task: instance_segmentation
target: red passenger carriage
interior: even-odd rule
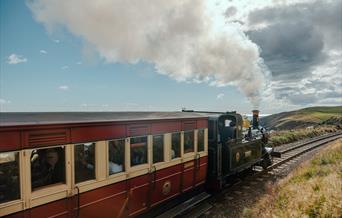
[[[164,112],[91,112],[77,113],[0,113],[0,216],[19,217],[46,217],[50,216],[59,217],[118,217],[135,216],[143,213],[159,204],[204,184],[206,178],[208,146],[208,117],[196,113]]]

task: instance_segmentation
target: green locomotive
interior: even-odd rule
[[[238,173],[256,165],[262,166],[264,169],[272,164],[272,160],[271,156],[272,148],[267,147],[268,135],[265,129],[261,128],[259,125],[259,111],[255,110],[253,112],[253,125],[248,128],[244,128],[244,121],[241,115],[235,112],[228,112],[224,113],[220,112],[211,112],[191,111],[205,114],[208,118],[208,162],[207,183],[207,187],[212,190],[216,190],[220,189],[224,186],[227,177]]]

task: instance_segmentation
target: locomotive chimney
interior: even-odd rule
[[[253,123],[253,129],[258,129],[259,125],[259,110],[254,110],[252,111],[253,115],[253,120],[252,125]]]

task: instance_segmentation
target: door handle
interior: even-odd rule
[[[152,166],[149,172],[151,174],[152,178],[151,180],[153,187],[155,186],[156,176],[156,166]]]
[[[200,165],[200,154],[197,153],[195,156],[196,163],[195,164],[196,169],[199,169]]]

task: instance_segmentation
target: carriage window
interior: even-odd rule
[[[172,142],[171,157],[172,159],[180,157],[181,155],[180,149],[181,145],[181,133],[177,132],[179,133],[172,133]]]
[[[60,147],[50,148],[45,149],[41,149],[33,150],[31,154],[31,182],[32,190],[45,186],[58,183],[65,183],[65,147],[64,146]]]
[[[130,149],[131,155],[130,153],[131,161],[131,166],[134,166],[147,163],[147,136],[143,136],[145,137],[139,137],[131,138],[130,141]]]
[[[214,134],[215,122],[213,120],[209,120],[208,127],[208,138],[211,140],[215,139],[214,138]]]
[[[162,135],[156,135],[158,136],[153,136],[153,163],[162,162],[164,161],[164,136]]]
[[[75,183],[77,183],[89,180],[95,179],[95,143],[83,143],[85,144],[81,144],[75,145],[74,149],[75,169]]]
[[[198,132],[198,152],[204,151],[204,142],[205,138],[204,129],[199,129]]]
[[[19,152],[3,152],[5,153],[0,153],[0,204],[3,203],[10,201],[15,200],[20,198],[20,189],[19,168]]]
[[[121,140],[117,140],[109,141],[109,175],[110,175],[124,171],[125,150],[125,139],[119,139]]]
[[[194,131],[187,131],[185,132],[184,133],[184,153],[186,153],[193,152],[194,150]]]

